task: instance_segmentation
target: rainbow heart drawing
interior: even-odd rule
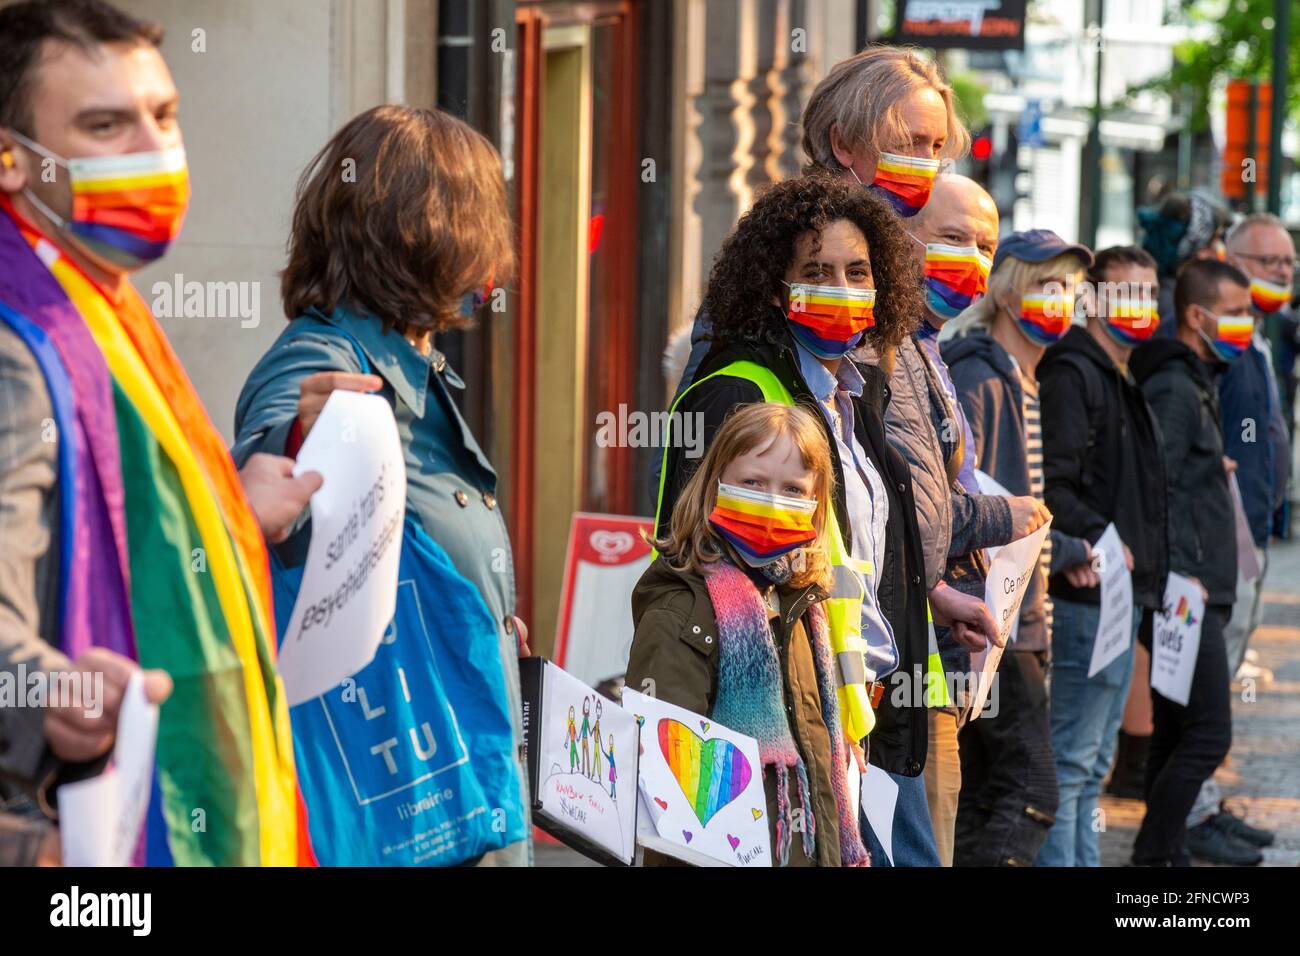
[[[666,811],[668,806],[667,802],[657,797],[653,800],[661,809]]]
[[[731,742],[720,738],[703,740],[684,724],[671,718],[661,718],[658,723],[658,737],[661,752],[679,786],[700,823],[705,826],[714,815],[741,795],[752,778],[752,769],[743,752]]]
[[[701,720],[700,723],[701,731],[703,734],[707,734],[711,725],[709,722]]]
[[[689,844],[693,837],[693,833],[687,830],[683,830],[682,832],[686,843]]]
[[[755,821],[759,819],[763,816],[763,811],[756,808],[751,808],[751,812]]]

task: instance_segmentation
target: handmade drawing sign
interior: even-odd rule
[[[771,857],[765,793],[756,741],[690,711],[625,688],[622,705],[642,725],[644,749],[640,764],[639,787],[647,818],[637,832],[640,845],[698,865],[771,866]]]
[[[553,663],[540,657],[520,660],[524,728],[535,824],[570,846],[599,861],[630,866],[635,856],[638,757],[641,731],[634,717]]]
[[[706,826],[718,811],[735,800],[744,790],[752,776],[751,765],[741,750],[729,741],[719,738],[703,739],[682,722],[664,716],[658,721],[657,732],[659,749],[687,801],[702,826]],[[707,729],[709,723],[701,721],[702,729]]]

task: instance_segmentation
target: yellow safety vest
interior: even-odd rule
[[[830,596],[823,604],[827,615],[830,647],[836,662],[837,691],[842,724],[852,738],[859,741],[868,735],[876,723],[867,688],[865,656],[868,646],[861,633],[862,604],[865,596],[862,575],[872,573],[871,563],[852,558],[844,545],[833,505],[828,507],[827,548],[833,575],[833,585]],[[694,383],[681,394],[670,410],[669,423],[682,397],[694,387],[716,376],[728,376],[750,381],[761,390],[764,401],[791,406],[795,404],[793,397],[772,371],[752,361],[736,361]],[[656,511],[656,528],[659,527],[670,442],[665,439]]]

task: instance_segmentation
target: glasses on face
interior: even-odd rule
[[[1295,256],[1261,255],[1241,252],[1237,255],[1257,262],[1266,269],[1271,270],[1283,269],[1294,274],[1300,264]]]

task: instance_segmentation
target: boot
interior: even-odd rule
[[[1129,799],[1143,800],[1145,796],[1145,776],[1150,737],[1131,735],[1120,729],[1118,740],[1117,753],[1111,776],[1106,787],[1106,792],[1114,796]]]

